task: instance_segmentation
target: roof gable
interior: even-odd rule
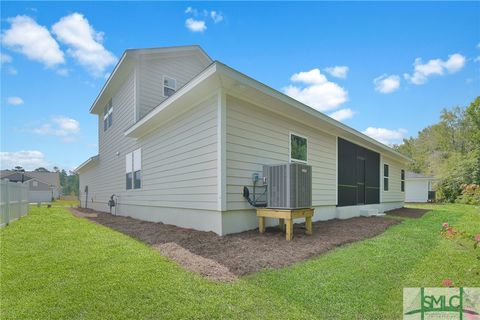
[[[147,59],[150,58],[175,57],[191,55],[197,56],[206,66],[213,62],[212,60],[200,46],[196,45],[191,46],[180,46],[155,48],[135,49],[127,49],[123,54],[107,80],[90,108],[90,113],[96,114],[100,114],[110,98],[122,85],[127,76],[134,70],[135,64],[138,59],[143,58]]]

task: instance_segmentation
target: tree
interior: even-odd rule
[[[25,171],[23,167],[19,166],[15,166],[13,170],[17,172],[23,172]]]
[[[466,184],[480,184],[480,95],[467,108],[457,107],[450,109],[442,109],[439,122],[423,129],[416,138],[404,139],[403,144],[395,146],[396,150],[412,159],[407,168],[408,170],[429,175],[435,175],[438,179],[437,188],[440,196],[447,201],[455,201],[462,191],[462,186]]]
[[[33,171],[38,172],[50,172],[49,170],[43,167],[38,167],[40,168],[37,168]]]

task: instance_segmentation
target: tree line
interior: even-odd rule
[[[480,95],[466,107],[455,107],[448,109],[443,109],[438,122],[425,128],[415,137],[404,139],[402,144],[394,146],[396,150],[412,159],[408,166],[410,171],[427,175],[433,175],[436,179],[437,198],[449,202],[480,203]]]

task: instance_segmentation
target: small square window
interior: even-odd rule
[[[106,106],[104,107],[103,120],[104,131],[105,131],[110,127],[112,126],[113,122],[112,116],[113,112],[112,100],[110,99]]]
[[[164,75],[163,82],[163,93],[165,97],[168,97],[174,94],[176,90],[177,85],[175,79],[165,76]]]
[[[290,153],[290,157],[291,161],[302,162],[307,162],[307,156],[308,152],[307,147],[307,138],[303,137],[293,134],[290,135],[291,144]]]

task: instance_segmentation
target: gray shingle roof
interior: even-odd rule
[[[60,188],[59,172],[41,172],[29,171],[25,171],[25,177],[34,178],[49,185],[52,185]],[[12,181],[21,181],[21,173],[10,170],[1,170],[0,174],[0,178],[8,178]],[[25,181],[30,179],[24,179]]]
[[[431,179],[435,178],[432,176],[428,176],[418,173],[410,172],[406,172],[406,178],[433,178]]]

